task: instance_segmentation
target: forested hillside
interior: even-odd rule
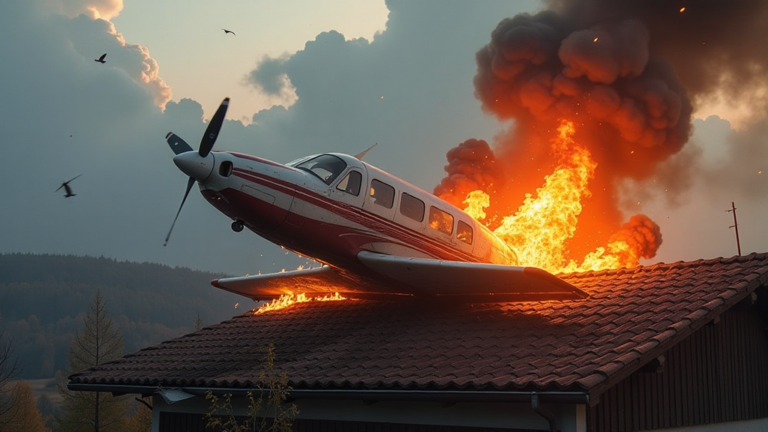
[[[147,263],[120,262],[112,259],[56,255],[0,254],[0,328],[7,338],[12,338],[13,349],[23,367],[19,377],[27,379],[52,377],[57,370],[67,368],[70,342],[73,333],[83,326],[83,316],[98,289],[105,300],[110,316],[119,327],[124,337],[126,353],[193,331],[198,314],[204,325],[211,325],[244,312],[255,305],[248,300],[212,287],[210,281],[223,275]],[[234,308],[237,302],[243,303],[238,309]]]

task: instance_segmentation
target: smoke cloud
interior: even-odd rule
[[[483,140],[469,139],[450,150],[447,154],[448,164],[444,168],[448,174],[435,189],[435,194],[459,208],[464,208],[463,202],[469,193],[476,190],[481,190],[491,194],[504,184],[506,177],[501,166],[497,163],[496,158],[487,142]]]
[[[649,259],[655,257],[658,249],[662,242],[662,237],[659,225],[654,222],[648,217],[644,215],[636,215],[631,217],[629,221],[622,226],[620,230],[613,234],[610,238],[609,243],[623,242],[629,245],[629,250],[624,252],[638,255],[630,258],[636,262],[639,258]]]
[[[707,0],[688,5],[665,1],[549,0],[549,9],[534,15],[522,14],[502,20],[492,32],[490,42],[477,52],[477,73],[474,79],[475,91],[484,111],[503,121],[514,120],[513,126],[494,143],[496,161],[508,175],[493,202],[497,210],[511,215],[527,194],[536,189],[557,162],[548,145],[560,119],[572,120],[576,127],[575,142],[589,149],[598,166],[590,186],[592,197],[585,204],[576,235],[568,246],[572,256],[579,256],[610,240],[622,221],[618,186],[625,180],[642,181],[652,177],[660,183],[656,187],[674,199],[692,183],[688,180],[701,171],[694,158],[676,158],[691,164],[675,164],[673,176],[664,163],[681,150],[691,136],[694,107],[730,91],[729,100],[748,94],[752,88],[767,88],[768,52],[756,45],[768,39],[768,3],[753,1],[730,3]],[[660,230],[647,228],[654,223],[645,217],[647,223],[638,224],[648,246],[659,247]],[[434,192],[446,196],[443,185],[453,175],[446,166],[449,175]],[[766,102],[759,102],[752,109],[765,111]],[[646,240],[658,232],[657,240]]]

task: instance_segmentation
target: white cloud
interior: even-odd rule
[[[124,6],[122,0],[43,0],[42,3],[48,8],[61,14],[71,17],[75,17],[82,14],[94,19],[99,19],[110,20],[118,15],[122,11]]]
[[[0,252],[19,251],[88,254],[241,273],[293,268],[307,260],[287,259],[285,252],[248,233],[233,234],[228,220],[193,192],[185,206],[167,249],[161,245],[181,199],[186,179],[174,166],[163,135],[171,129],[195,147],[205,128],[200,103],[188,99],[167,103],[164,111],[157,106],[158,89],[152,87],[155,65],[147,63],[148,53],[121,40],[110,22],[82,15],[71,17],[42,10],[36,2],[12,2],[0,16],[0,58],[15,60],[0,69],[0,136],[0,183],[11,186],[4,197],[10,205],[0,207]],[[323,33],[286,61],[285,68],[299,98],[290,108],[276,107],[256,114],[254,124],[226,121],[216,148],[242,151],[284,162],[309,153],[328,151],[358,152],[376,141],[380,144],[366,159],[429,190],[441,178],[445,150],[471,136],[491,137],[496,131],[495,121],[485,118],[473,97],[474,53],[484,42],[508,4],[490,3],[481,11],[466,3],[440,4],[397,4],[390,16],[389,29],[369,44],[347,40],[339,34]],[[83,173],[72,185],[77,196],[69,200],[53,192],[62,181]],[[107,65],[92,61],[107,51]]]

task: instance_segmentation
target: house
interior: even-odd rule
[[[268,343],[275,346],[277,370],[287,373],[293,390],[290,395],[300,411],[293,430],[398,431],[630,431],[664,429],[695,431],[731,430],[748,431],[768,430],[768,253],[745,256],[654,265],[618,270],[565,274],[560,277],[590,294],[586,300],[508,303],[460,304],[433,302],[383,302],[356,300],[303,303],[261,314],[248,313],[71,376],[68,386],[73,390],[154,395],[153,432],[204,431],[202,416],[208,408],[204,395],[208,391],[240,397],[255,387]]]

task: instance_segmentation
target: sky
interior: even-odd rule
[[[0,180],[5,187],[5,202],[0,207],[0,251],[86,255],[164,264],[239,275],[292,269],[307,262],[247,232],[233,233],[228,219],[205,202],[193,189],[166,248],[162,243],[183,195],[186,178],[174,165],[163,136],[172,130],[196,148],[209,117],[224,97],[231,97],[230,111],[214,149],[244,152],[280,162],[319,152],[357,153],[378,142],[365,160],[424,189],[432,191],[445,175],[446,152],[472,137],[493,144],[515,125],[513,120],[492,116],[475,95],[476,53],[491,40],[491,33],[501,20],[523,13],[535,14],[549,5],[536,1],[484,1],[481,7],[470,1],[264,1],[232,0],[225,2],[125,0],[11,0],[4,3],[0,23]],[[766,113],[749,96],[763,94],[765,87],[726,95],[698,91],[693,110],[692,135],[686,144],[648,176],[616,185],[625,217],[641,211],[660,225],[664,241],[656,255],[642,264],[734,256],[736,249],[731,202],[736,203],[742,253],[768,251],[768,150]],[[66,199],[55,189],[64,181],[81,174],[71,185],[77,196]],[[674,194],[656,186],[674,184]],[[93,60],[107,52],[105,65]]]

